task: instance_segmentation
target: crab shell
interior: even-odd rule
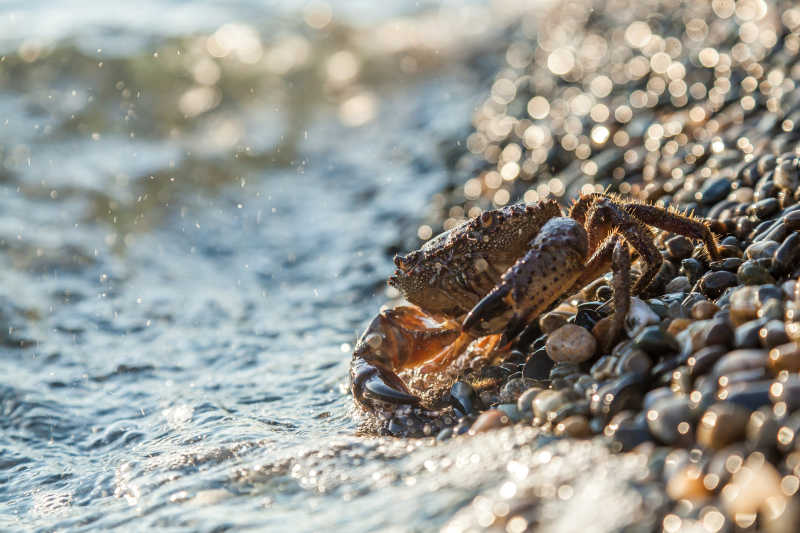
[[[480,216],[463,223],[429,241],[419,250],[393,259],[398,268],[388,282],[400,291],[407,300],[429,313],[454,318],[463,317],[500,282],[502,275],[521,257],[529,250],[531,242],[549,220],[561,216],[561,211],[555,200],[545,200],[532,205],[511,205],[499,210],[484,213]]]

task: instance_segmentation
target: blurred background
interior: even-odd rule
[[[413,504],[399,514],[363,514],[398,497],[368,490],[396,476],[387,459],[364,461],[377,444],[353,440],[351,455],[332,452],[335,438],[351,438],[355,431],[346,379],[352,342],[382,301],[392,253],[418,243],[418,226],[434,195],[454,179],[454,166],[469,132],[472,110],[484,95],[506,47],[505,29],[522,8],[522,2],[426,2],[222,1],[56,2],[5,1],[0,9],[0,368],[0,529],[119,528],[139,531],[148,525],[220,531],[230,527],[278,527],[290,522],[296,532],[334,523],[362,529],[393,523],[405,512],[419,528],[431,525]],[[288,459],[329,454],[324,483],[311,465],[300,473]],[[358,481],[329,496],[324,485],[351,476]],[[452,494],[434,504],[439,510],[452,507]]]

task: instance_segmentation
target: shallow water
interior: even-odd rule
[[[452,155],[468,131],[472,107],[485,94],[488,71],[509,6],[502,13],[456,3],[438,11],[411,2],[362,10],[334,7],[334,20],[314,31],[326,14],[295,3],[188,3],[163,1],[130,4],[115,12],[91,2],[71,11],[50,2],[6,4],[0,20],[6,39],[0,43],[0,254],[2,335],[0,401],[0,529],[163,528],[219,531],[230,528],[313,530],[334,525],[357,529],[426,530],[443,524],[479,492],[496,488],[513,453],[539,438],[530,430],[445,445],[356,437],[346,379],[351,347],[356,335],[385,299],[384,284],[393,251],[414,246],[416,229],[434,195],[453,178]],[[374,45],[375,27],[386,22],[416,30],[414,43]],[[462,24],[490,13],[497,25]],[[482,460],[487,466],[479,476],[467,468]]]

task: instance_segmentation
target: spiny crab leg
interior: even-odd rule
[[[417,366],[438,356],[456,342],[463,347],[464,340],[458,323],[448,319],[436,319],[415,306],[401,306],[382,311],[369,325],[356,344],[351,372],[352,392],[358,402],[368,405],[384,403],[401,404],[419,404],[419,398],[413,395],[396,372],[402,369]]]

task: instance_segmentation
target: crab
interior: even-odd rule
[[[632,296],[646,290],[664,261],[654,242],[654,227],[701,241],[711,260],[719,259],[718,245],[709,222],[671,208],[664,208],[605,193],[583,194],[572,205],[566,215],[552,198],[528,205],[517,204],[486,212],[430,240],[418,250],[393,259],[397,269],[388,281],[410,303],[379,312],[356,343],[351,364],[351,390],[356,403],[370,410],[403,404],[420,405],[420,398],[411,392],[397,372],[414,367],[425,373],[442,371],[470,345],[479,338],[487,351],[506,344],[520,334],[526,326],[563,297],[572,295],[611,269],[614,307],[601,348],[608,351],[622,330]],[[641,261],[641,273],[634,283],[631,279],[632,249]]]

